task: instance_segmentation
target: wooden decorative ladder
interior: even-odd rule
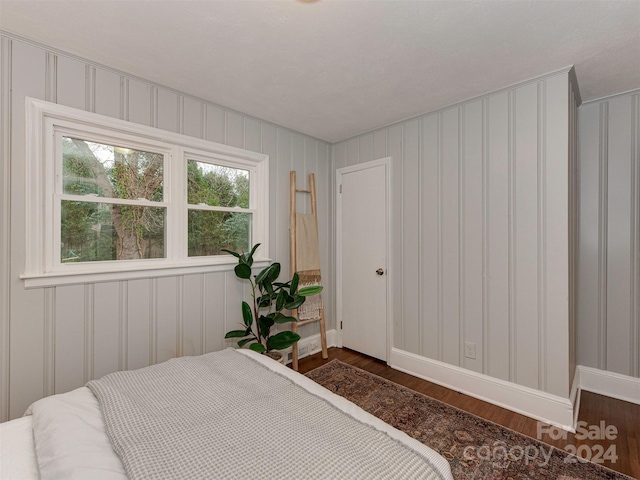
[[[297,189],[296,182],[296,171],[290,171],[290,261],[291,275],[297,272],[301,278],[302,285],[305,277],[305,271],[299,271],[298,266],[302,266],[299,261],[302,257],[297,244],[298,215],[303,215],[298,213],[296,209],[296,193],[310,194],[311,198],[311,207],[313,220],[311,224],[315,229],[315,234],[317,238],[317,208],[315,184],[315,174],[309,174],[309,190],[301,189]],[[297,322],[292,322],[292,331],[296,333],[301,326],[319,321],[322,351],[322,358],[328,359],[325,321],[323,304],[320,297],[316,316],[312,318],[299,319],[298,310],[292,311],[292,315],[300,320]],[[298,345],[297,343],[292,346],[292,365],[294,370],[298,371]],[[313,268],[314,275],[320,284],[319,252],[311,252],[317,259],[317,269]],[[304,258],[308,258],[307,254]]]

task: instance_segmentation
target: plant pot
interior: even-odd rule
[[[265,353],[265,355],[280,363],[284,364],[284,356],[279,352],[272,352]]]

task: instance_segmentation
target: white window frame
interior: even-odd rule
[[[27,97],[26,102],[26,249],[25,271],[21,276],[27,288],[155,277],[225,270],[231,270],[237,262],[234,256],[226,255],[188,257],[188,208],[186,182],[187,160],[194,160],[248,170],[250,177],[249,209],[214,207],[223,210],[248,212],[252,214],[251,243],[262,244],[256,253],[256,266],[266,265],[268,261],[269,217],[269,159],[267,155],[158,129]],[[75,263],[60,263],[60,202],[66,197],[61,190],[61,163],[60,136],[72,136],[82,139],[157,152],[165,155],[162,202],[143,201],[144,206],[166,207],[165,234],[165,259],[121,260]]]

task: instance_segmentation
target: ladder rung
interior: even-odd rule
[[[296,192],[307,193],[311,193],[311,191],[309,190],[300,189],[296,189]]]
[[[301,326],[311,323],[320,321],[320,318],[316,318],[318,319],[310,319],[296,322],[296,323],[298,327]]]

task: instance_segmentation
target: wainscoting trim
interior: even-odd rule
[[[574,411],[572,402],[568,399],[465,369],[394,348],[391,354],[389,365],[393,368],[499,406],[575,433],[574,422]]]
[[[580,389],[640,405],[640,378],[637,378],[612,372],[584,366],[578,366],[577,370],[580,380]]]

